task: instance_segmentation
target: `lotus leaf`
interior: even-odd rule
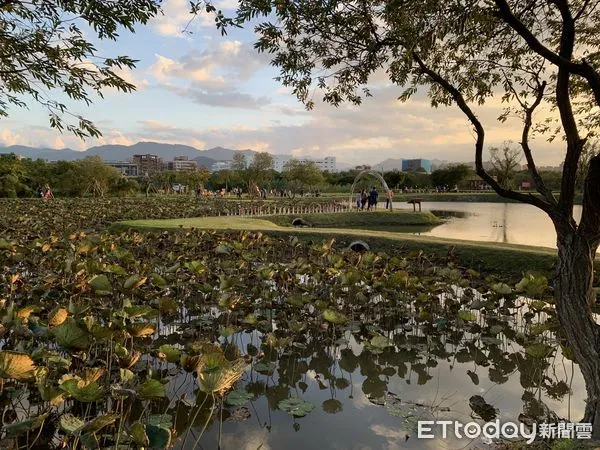
[[[370,346],[376,349],[382,350],[392,345],[391,341],[387,338],[384,336],[380,335],[376,335],[369,342]]]
[[[166,360],[171,363],[177,363],[181,360],[182,351],[178,348],[167,344],[159,346],[158,351],[159,353],[164,354]]]
[[[295,417],[304,417],[314,409],[314,405],[313,404],[302,399],[297,397],[290,397],[290,398],[280,401],[277,405],[278,408],[290,414]]]
[[[262,361],[254,365],[254,369],[258,372],[265,373],[269,373],[267,374],[273,373],[276,368],[276,366],[273,362],[269,361]]]
[[[525,350],[526,354],[534,358],[542,359],[547,357],[553,352],[554,348],[545,344],[541,343],[536,343],[538,344],[533,344],[526,347]]]
[[[236,390],[231,392],[227,395],[225,399],[225,403],[230,406],[242,406],[252,399],[254,395],[246,391],[240,390]]]
[[[74,319],[68,318],[60,325],[52,329],[52,333],[54,334],[57,344],[63,347],[80,350],[87,349],[91,343],[91,335],[78,326]]]
[[[477,316],[472,312],[467,310],[459,310],[458,312],[458,316],[461,320],[466,321],[475,321],[477,320]]]
[[[70,413],[66,413],[61,416],[59,420],[59,425],[62,431],[66,432],[68,434],[74,434],[82,429],[85,424],[85,422]]]
[[[32,312],[36,311],[37,308],[35,306],[29,305],[31,306],[27,306],[20,309],[16,312],[16,317],[20,318],[21,319],[26,319],[30,316]]]
[[[160,287],[162,288],[167,286],[167,281],[160,275],[156,273],[153,273],[149,276],[151,277],[151,281],[155,286]]]
[[[343,406],[341,402],[339,400],[335,399],[331,399],[324,401],[322,404],[322,408],[324,412],[331,414],[335,414],[342,411],[343,410]]]
[[[39,428],[43,425],[49,414],[50,413],[46,413],[39,416],[19,422],[8,424],[3,427],[7,437],[16,436],[20,435]]]
[[[145,399],[158,398],[165,397],[166,393],[165,387],[159,380],[153,379],[147,379],[138,389],[138,394],[140,398]]]
[[[172,434],[170,429],[159,427],[149,424],[146,427],[146,434],[149,442],[148,447],[151,449],[166,449],[170,446]]]
[[[157,310],[156,310],[150,306],[146,305],[134,305],[136,306],[125,307],[124,310],[129,318],[148,317],[152,317],[157,315]]]
[[[48,325],[52,327],[54,327],[62,324],[66,319],[68,315],[68,311],[64,308],[58,308],[56,309],[50,313],[49,318]]]
[[[491,287],[492,291],[498,294],[503,295],[508,295],[512,293],[512,288],[508,285],[505,283],[495,283],[497,284],[492,284]]]
[[[242,358],[234,361],[228,361],[222,353],[216,352],[202,355],[197,372],[200,390],[205,393],[220,393],[230,389],[233,385],[241,376],[244,371],[246,364]]]
[[[323,311],[323,316],[324,320],[334,324],[342,324],[347,323],[348,319],[343,313],[329,309],[327,309]]]
[[[133,290],[141,286],[146,283],[147,279],[147,277],[143,277],[139,275],[135,274],[127,278],[125,282],[124,283],[124,288],[127,290]]]
[[[2,350],[4,351],[0,351],[0,379],[6,379],[25,380],[31,378],[34,374],[36,367],[32,358],[28,354],[14,351]]]
[[[96,294],[101,295],[108,295],[112,293],[112,286],[107,276],[103,274],[99,275],[95,275],[88,283],[93,289]]]
[[[96,382],[94,382],[87,384],[81,380],[75,379],[70,379],[63,382],[59,386],[59,388],[67,393],[77,400],[85,403],[98,401],[104,397],[104,393]]]
[[[174,299],[167,297],[163,297],[159,299],[158,304],[158,308],[160,312],[164,314],[176,313],[179,307],[177,303]]]
[[[143,447],[149,447],[149,439],[146,432],[146,428],[143,424],[139,422],[132,423],[129,433],[132,439],[138,446]]]
[[[155,324],[144,322],[137,322],[139,323],[134,323],[129,326],[126,330],[134,337],[143,337],[151,335],[155,332],[156,327]]]
[[[89,432],[91,433],[86,433],[80,436],[80,440],[85,449],[87,449],[91,450],[100,448],[99,442],[97,436],[93,433]]]
[[[83,428],[83,431],[94,433],[109,425],[113,424],[116,420],[118,416],[115,414],[105,414],[97,417],[86,423]]]
[[[129,382],[135,379],[135,374],[130,370],[125,368],[121,368],[119,369],[120,377],[121,381],[125,383]]]

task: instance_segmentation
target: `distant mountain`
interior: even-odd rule
[[[221,147],[216,147],[202,151],[190,146],[175,144],[168,144],[153,142],[139,142],[131,146],[119,145],[109,145],[95,146],[83,151],[76,151],[68,148],[62,149],[38,148],[17,145],[5,147],[0,147],[0,153],[14,153],[27,158],[53,161],[60,160],[73,160],[82,159],[89,156],[98,156],[107,161],[126,161],[135,154],[152,154],[160,156],[165,161],[170,161],[177,156],[184,156],[197,161],[199,165],[209,168],[217,161],[230,160],[237,151]],[[250,160],[256,152],[248,149],[241,152]]]
[[[228,161],[232,159],[235,153],[240,152],[245,156],[248,162],[249,162],[257,152],[249,149],[243,150],[234,150],[221,147],[215,147],[210,149],[202,151],[202,156],[210,158],[217,161]]]

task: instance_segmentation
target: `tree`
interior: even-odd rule
[[[274,163],[272,155],[266,152],[260,152],[255,154],[251,163],[248,168],[248,183],[253,182],[257,183],[259,186],[263,185],[273,178],[273,169]]]
[[[500,147],[490,147],[490,163],[492,167],[492,172],[497,178],[499,185],[506,189],[514,189],[514,179],[516,172],[520,170],[521,166],[521,150],[513,145],[511,142],[506,142]]]
[[[583,191],[586,177],[592,158],[600,153],[600,146],[597,141],[591,142],[587,141],[584,146],[582,151],[580,160],[578,165],[576,177],[577,179],[576,185],[579,190]]]
[[[284,166],[282,175],[285,181],[294,189],[314,186],[324,182],[324,176],[314,161],[300,161],[292,159]]]
[[[471,172],[471,167],[464,165],[457,165],[442,169],[438,169],[432,172],[431,177],[431,182],[433,186],[446,186],[450,188],[460,185]]]
[[[364,96],[371,95],[367,83],[375,71],[388,73],[391,82],[402,88],[398,99],[406,101],[422,86],[428,86],[428,93],[433,107],[455,105],[462,111],[473,132],[476,173],[501,196],[533,205],[544,211],[553,222],[557,233],[558,261],[554,282],[555,304],[562,334],[580,367],[586,383],[587,399],[584,421],[593,423],[593,436],[600,439],[600,328],[591,311],[595,300],[593,289],[594,259],[600,241],[600,155],[591,158],[585,183],[581,221],[577,222],[573,214],[577,170],[585,142],[599,125],[600,117],[596,112],[600,104],[600,10],[597,0],[560,0],[525,2],[521,0],[491,0],[487,1],[437,0],[425,2],[414,0],[372,1],[339,0],[331,2],[264,0],[241,0],[232,24],[240,27],[249,22],[256,23],[257,49],[272,55],[272,64],[280,69],[279,79],[283,85],[292,87],[298,98],[310,109],[315,101],[311,94],[318,88],[323,94],[322,101],[337,106],[345,102],[360,104]],[[499,96],[508,107],[501,119],[517,115],[522,121],[521,146],[536,192],[522,193],[503,186],[484,168],[485,126],[476,114],[477,106]],[[530,139],[533,132],[542,133],[550,139],[560,135],[564,140],[565,156],[560,195],[556,197],[537,170]],[[557,119],[549,122],[535,114],[543,102],[553,108]],[[229,24],[217,21],[221,29]]]
[[[240,152],[236,152],[233,156],[231,164],[231,170],[240,172],[246,170],[247,168],[247,162],[246,158],[244,154]]]
[[[104,89],[111,88],[130,93],[136,87],[118,74],[118,70],[134,68],[136,61],[126,56],[109,57],[99,56],[95,47],[88,37],[94,34],[99,39],[116,40],[121,27],[133,32],[136,24],[144,24],[159,12],[160,0],[131,0],[125,1],[83,0],[79,1],[65,0],[0,0],[0,94],[0,116],[7,116],[10,105],[26,107],[23,97],[29,96],[48,110],[50,125],[61,131],[65,129],[82,138],[101,135],[100,131],[89,120],[69,112],[65,104],[56,99],[56,93],[61,92],[71,99],[90,104],[92,92],[101,97]],[[75,121],[64,120],[66,115],[71,116]],[[82,23],[86,25],[85,31],[81,29]]]

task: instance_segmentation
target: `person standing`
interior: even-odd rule
[[[392,209],[393,191],[390,189],[389,189],[386,194],[386,209],[390,208],[390,212]]]
[[[368,194],[367,196],[366,190],[363,189],[361,195],[361,210],[364,210],[366,204],[368,199]]]
[[[362,195],[359,191],[356,196],[356,203],[357,211],[360,210],[361,206]]]

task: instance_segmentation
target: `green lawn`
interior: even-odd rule
[[[286,237],[292,234],[305,241],[309,240],[320,242],[334,237],[338,247],[346,247],[353,241],[359,239],[364,240],[375,251],[383,251],[390,253],[401,251],[411,251],[442,256],[446,255],[451,251],[461,264],[485,273],[511,274],[517,276],[526,271],[540,272],[548,275],[552,275],[556,252],[547,248],[498,243],[468,241],[419,236],[394,232],[347,228],[320,227],[308,228],[293,228],[272,223],[275,216],[259,218],[228,216],[215,217],[189,218],[161,220],[138,220],[121,222],[114,225],[117,229],[139,228],[137,229],[160,230],[187,228],[193,228],[217,230],[234,230],[265,231],[270,235]],[[346,214],[367,215],[376,213],[361,212],[333,214],[331,216],[341,217]]]

